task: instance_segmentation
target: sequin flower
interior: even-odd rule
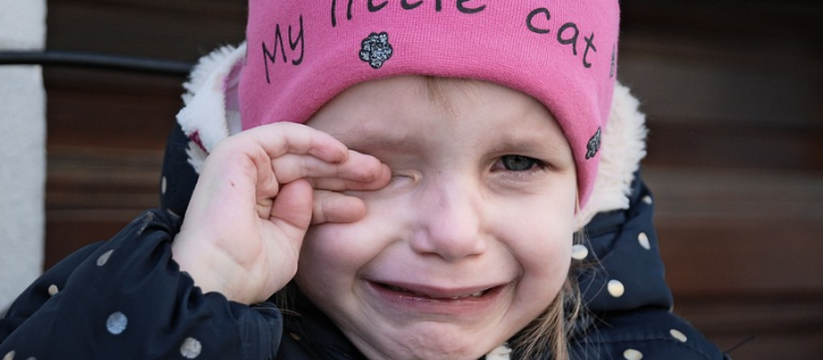
[[[385,31],[380,33],[372,33],[365,39],[361,42],[361,49],[359,53],[360,59],[365,62],[368,62],[371,67],[375,69],[378,69],[382,67],[383,63],[391,58],[393,50],[388,41],[388,35]]]

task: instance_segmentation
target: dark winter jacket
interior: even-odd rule
[[[108,241],[85,246],[50,269],[17,298],[0,323],[0,355],[3,360],[31,359],[365,359],[327,317],[298,293],[294,311],[281,312],[271,302],[252,306],[231,302],[219,293],[203,294],[188,275],[181,272],[172,258],[171,243],[182,222],[204,152],[232,130],[232,110],[225,96],[232,96],[230,87],[221,86],[245,49],[224,48],[203,61],[188,85],[187,105],[169,139],[161,184],[161,208],[145,212]],[[571,345],[572,359],[722,359],[727,358],[688,323],[670,311],[674,302],[666,284],[652,220],[653,198],[639,176],[638,167],[644,151],[643,115],[637,112],[637,103],[624,87],[617,86],[610,127],[604,133],[601,170],[590,203],[579,215],[580,226],[585,226],[589,243],[575,252],[575,257],[594,264],[576,274],[590,315],[578,324]],[[204,123],[202,112],[214,113],[215,101],[222,111]]]

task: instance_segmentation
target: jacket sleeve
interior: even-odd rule
[[[109,241],[90,245],[69,256],[32,284],[12,305],[0,325],[0,357],[25,359],[107,358],[128,359],[269,359],[275,357],[282,331],[282,316],[272,304],[249,306],[229,301],[219,293],[203,294],[188,275],[180,272],[176,263],[172,260],[171,241],[181,221],[173,214],[160,210],[151,210],[140,216]]]

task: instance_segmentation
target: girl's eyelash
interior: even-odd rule
[[[535,169],[544,169],[549,165],[545,162],[531,157],[520,155],[504,155],[499,158],[499,160],[506,171],[518,172],[522,172]]]

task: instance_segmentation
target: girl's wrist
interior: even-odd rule
[[[189,246],[190,241],[178,235],[172,245],[173,260],[178,264],[180,271],[188,274],[194,281],[194,285],[200,288],[203,293],[217,292],[223,295],[229,300],[248,304],[253,302],[245,296],[236,290],[245,288],[241,283],[244,276],[234,276],[239,273],[236,263],[224,253],[203,242],[198,242],[196,246]]]

